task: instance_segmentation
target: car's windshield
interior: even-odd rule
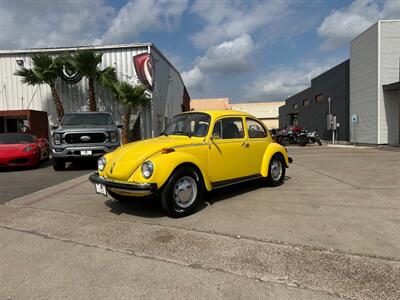
[[[26,144],[33,143],[34,141],[34,139],[32,135],[28,134],[0,134],[0,144]]]
[[[65,126],[76,125],[111,125],[113,124],[113,120],[110,114],[100,113],[96,113],[98,114],[69,114],[65,115],[63,119],[61,124]]]
[[[210,116],[206,114],[202,113],[187,113],[181,114],[176,116],[172,118],[167,128],[164,133],[168,135],[184,135],[198,137],[203,137],[207,134],[209,126],[210,120]]]

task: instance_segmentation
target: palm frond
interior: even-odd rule
[[[115,69],[112,67],[108,67],[98,72],[97,79],[100,83],[102,85],[109,88],[112,88],[113,84],[117,82],[117,78]]]
[[[146,89],[143,85],[134,86],[124,81],[120,82],[114,84],[112,90],[114,94],[116,100],[124,105],[132,108],[135,107],[146,104],[150,99],[146,91]]]
[[[83,76],[94,79],[98,76],[99,69],[98,66],[102,60],[102,53],[97,53],[92,49],[86,49],[84,50],[78,50],[74,56],[73,55],[72,63],[75,69]]]
[[[21,80],[22,82],[27,84],[30,85],[35,85],[44,83],[42,79],[31,69],[28,69],[24,67],[22,67],[22,68],[14,72],[14,75],[22,77]]]

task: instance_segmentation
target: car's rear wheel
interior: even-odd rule
[[[162,206],[167,213],[169,215],[173,217],[182,217],[190,214],[196,211],[203,198],[204,186],[201,175],[198,171],[191,167],[185,166],[173,172],[161,192],[161,202]]]
[[[286,169],[285,164],[285,162],[282,156],[278,154],[275,154],[271,159],[269,164],[267,180],[267,184],[270,186],[274,187],[283,184],[285,176]]]
[[[65,163],[64,159],[56,158],[52,158],[52,162],[53,168],[55,171],[60,171],[65,170]]]

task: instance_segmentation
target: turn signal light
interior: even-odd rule
[[[176,150],[172,148],[165,148],[161,150],[161,153],[166,154],[172,152],[173,152]]]

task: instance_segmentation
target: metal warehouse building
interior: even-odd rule
[[[52,55],[75,52],[79,49],[91,49],[103,53],[101,68],[115,67],[118,79],[135,84],[144,84],[151,95],[151,104],[140,109],[132,118],[136,123],[136,129],[140,124],[140,134],[143,139],[157,135],[164,129],[167,119],[175,114],[185,110],[189,110],[190,100],[180,74],[162,53],[152,43],[143,43],[141,44],[130,44],[82,47],[33,49],[19,50],[0,50],[0,110],[34,110],[47,112],[50,124],[56,123],[57,117],[50,90],[47,85],[31,86],[22,83],[20,77],[14,75],[15,71],[22,66],[31,68],[31,58],[33,54],[42,52]],[[65,71],[57,82],[56,86],[60,94],[65,112],[82,111],[87,110],[87,80]],[[123,109],[113,98],[111,92],[99,85],[95,85],[98,111],[111,111],[117,121],[121,121]],[[5,131],[11,123],[4,119],[10,117],[0,117],[1,128]]]
[[[361,144],[387,144],[396,145],[400,144],[400,20],[384,20],[378,22],[352,40],[350,44],[350,59],[336,66],[312,80],[311,87],[287,99],[284,106],[280,107],[280,126],[297,124],[311,130],[319,128],[323,139],[329,139],[331,132],[327,131],[328,99],[331,99],[331,113],[336,117],[336,121],[339,125],[335,132],[340,140],[353,142]]]

